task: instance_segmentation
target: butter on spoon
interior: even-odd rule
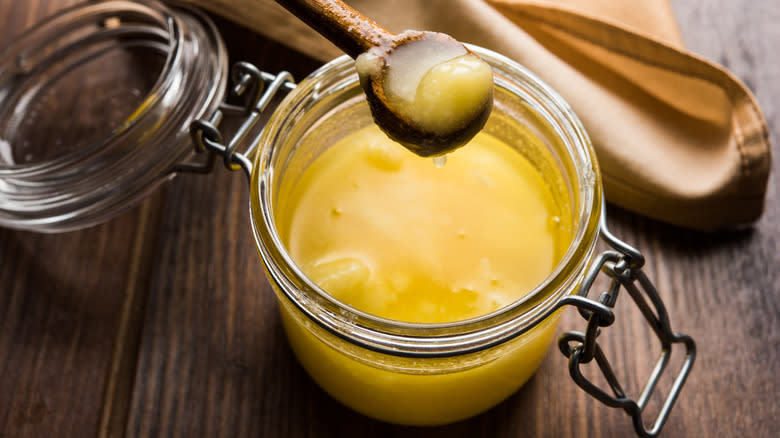
[[[416,154],[425,157],[443,155],[465,144],[482,129],[492,109],[493,78],[490,66],[452,37],[442,33],[423,31],[407,31],[394,35],[339,0],[276,0],[283,6],[356,60],[356,67],[375,122],[388,136]]]

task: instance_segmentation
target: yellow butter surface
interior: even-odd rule
[[[487,314],[519,299],[543,281],[561,257],[558,249],[568,227],[541,174],[520,154],[490,135],[481,132],[468,145],[447,156],[446,165],[437,168],[431,160],[417,157],[385,137],[377,128],[372,126],[349,135],[317,158],[305,172],[279,210],[277,224],[291,256],[308,276],[335,297],[350,306],[373,315],[407,322],[430,323],[456,321]]]

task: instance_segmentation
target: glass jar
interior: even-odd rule
[[[544,281],[521,300],[491,314],[462,322],[434,324],[411,324],[380,318],[357,310],[337,300],[304,275],[285,248],[275,226],[275,208],[313,160],[345,136],[373,123],[351,59],[346,56],[331,62],[300,83],[273,114],[262,135],[251,181],[252,221],[258,248],[279,301],[287,336],[297,356],[310,375],[332,396],[359,412],[386,421],[403,424],[430,425],[454,422],[484,411],[510,395],[534,373],[552,343],[558,318],[557,303],[581,283],[594,250],[602,205],[599,173],[589,139],[576,117],[553,91],[519,65],[493,52],[475,47],[471,48],[493,67],[495,78],[494,110],[484,130],[517,150],[550,182],[563,182],[549,187],[558,204],[571,205],[574,238],[560,263]]]
[[[325,65],[295,87],[288,73],[271,75],[243,62],[233,68],[231,93],[244,101],[239,105],[226,105],[227,60],[223,42],[208,18],[193,10],[169,7],[153,1],[102,0],[67,9],[30,30],[0,53],[0,226],[52,233],[85,227],[104,221],[129,207],[179,172],[208,172],[219,155],[229,169],[245,171],[251,187],[250,211],[255,239],[268,278],[276,294],[289,342],[304,367],[323,388],[347,405],[372,417],[403,424],[442,424],[475,415],[508,397],[534,373],[552,342],[562,307],[573,304],[587,321],[585,332],[567,332],[557,345],[569,359],[569,371],[577,384],[602,402],[630,413],[639,436],[657,436],[696,358],[692,338],[672,332],[663,302],[642,270],[644,259],[639,252],[616,238],[607,230],[598,164],[581,123],[561,97],[519,64],[488,50],[471,46],[495,71],[495,107],[485,129],[524,156],[548,181],[554,200],[571,205],[572,240],[561,261],[541,284],[517,301],[490,314],[463,321],[437,324],[402,323],[367,314],[339,302],[306,277],[282,244],[274,219],[279,200],[313,160],[344,136],[372,123],[351,59],[343,57]],[[659,338],[663,352],[638,399],[626,397],[596,341],[601,329],[615,320],[613,309],[620,290],[627,290]],[[642,419],[646,404],[668,364],[673,345],[683,345],[686,357],[658,415],[648,427]],[[276,93],[288,92],[257,139],[247,138]],[[583,376],[580,367],[595,362],[609,384],[606,391]],[[608,290],[595,299],[586,297],[600,271],[612,279]],[[232,138],[224,138],[218,126],[225,115],[243,119]],[[40,125],[59,133],[53,144],[42,144],[37,136]],[[593,257],[599,236],[613,249]],[[190,161],[194,153],[209,151],[207,161]]]
[[[576,305],[589,321],[587,334],[569,333],[560,340],[560,348],[568,356],[575,381],[602,401],[625,409],[633,415],[638,433],[657,434],[692,364],[695,352],[692,339],[671,332],[663,305],[641,270],[643,256],[608,233],[604,219],[600,176],[593,148],[580,122],[560,96],[522,66],[498,54],[478,47],[469,47],[492,66],[495,76],[494,109],[484,130],[513,147],[534,165],[550,184],[554,199],[571,204],[573,238],[564,256],[547,278],[523,298],[493,313],[465,321],[436,324],[417,324],[388,320],[356,310],[332,297],[305,275],[285,249],[275,224],[276,208],[312,161],[349,133],[373,123],[350,58],[344,56],[320,68],[296,87],[270,118],[259,140],[251,181],[251,210],[254,235],[269,279],[277,295],[286,332],[294,352],[313,379],[331,395],[353,409],[381,420],[402,424],[433,425],[457,421],[490,408],[514,392],[535,372],[553,339],[561,306]],[[639,403],[626,399],[616,383],[611,396],[594,386],[578,372],[580,364],[596,359],[609,382],[616,382],[594,341],[599,327],[610,325],[614,319],[611,309],[620,287],[624,286],[644,311],[649,309],[645,296],[656,309],[645,313],[650,323],[662,328],[658,333],[667,354],[673,343],[684,343],[688,355],[665,407],[648,432],[640,415],[661,371],[651,378]],[[613,277],[613,287],[596,302],[584,297],[601,269]],[[594,264],[591,259],[600,230],[616,251],[604,253]],[[658,364],[662,371],[669,359],[665,354]]]

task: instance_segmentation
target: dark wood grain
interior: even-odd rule
[[[333,401],[307,377],[286,345],[271,292],[263,274],[250,231],[246,183],[242,176],[219,169],[207,177],[181,176],[142,206],[106,224],[80,232],[49,236],[0,229],[0,437],[86,436],[323,437],[410,437],[632,436],[631,420],[622,412],[603,406],[572,385],[564,357],[552,349],[539,372],[518,393],[488,412],[467,421],[439,428],[413,428],[388,425],[362,417]],[[764,217],[751,228],[707,234],[672,227],[611,207],[608,218],[614,233],[642,250],[648,258],[647,271],[669,307],[674,328],[694,335],[699,351],[695,368],[664,431],[664,436],[780,437],[780,378],[777,346],[780,341],[780,195],[777,188],[778,163],[775,159]],[[728,67],[753,90],[765,112],[775,144],[780,134],[780,65],[775,54],[780,37],[780,4],[772,0],[673,0],[686,44],[693,50]],[[605,330],[601,341],[628,389],[634,391],[648,374],[659,348],[639,313],[625,300],[620,300],[617,326]],[[233,58],[253,61],[268,71],[290,70],[300,79],[319,64],[219,19]],[[74,2],[68,0],[34,1],[0,0],[0,46],[42,15]],[[560,329],[583,329],[583,323],[574,310],[566,310]]]
[[[64,437],[97,435],[103,415],[120,405],[119,417],[124,418],[129,400],[128,382],[133,374],[150,267],[147,261],[155,250],[159,239],[156,231],[163,195],[157,195],[118,219],[86,231],[52,235],[0,230],[0,376],[0,437]],[[1,0],[0,5],[0,41],[6,42],[36,21],[76,1],[38,2],[16,2]]]

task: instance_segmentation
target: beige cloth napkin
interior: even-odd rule
[[[462,41],[472,43],[503,53],[536,73],[567,100],[583,122],[594,143],[603,174],[606,197],[611,202],[631,210],[669,223],[706,230],[755,221],[762,213],[771,159],[767,126],[754,97],[736,78],[724,69],[685,51],[672,10],[667,0],[626,1],[622,0],[401,0],[389,1],[347,0],[348,4],[394,32],[411,29],[443,31]],[[258,31],[262,34],[324,61],[342,54],[339,50],[270,0],[187,0]]]

